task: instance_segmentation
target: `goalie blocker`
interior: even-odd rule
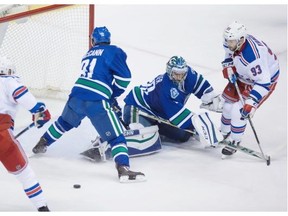
[[[161,149],[161,142],[158,131],[159,129],[157,125],[152,126],[143,128],[145,127],[139,123],[131,123],[129,126],[130,130],[127,130],[123,133],[126,138],[127,145],[129,157],[141,156],[151,154],[157,152]],[[79,154],[90,160],[98,162],[99,161],[105,161],[108,159],[112,158],[113,151],[107,141],[102,142],[100,137],[98,135],[95,140],[91,141],[91,146],[85,151]]]

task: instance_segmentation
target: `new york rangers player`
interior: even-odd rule
[[[112,149],[112,155],[116,165],[120,182],[127,182],[144,181],[145,177],[144,173],[131,171],[129,161],[126,140],[123,134],[123,129],[117,116],[110,105],[124,92],[131,80],[131,73],[126,62],[127,57],[125,51],[114,45],[110,45],[110,39],[111,35],[109,31],[106,27],[96,27],[91,36],[92,48],[82,57],[81,74],[71,91],[69,98],[60,117],[51,125],[34,148],[33,151],[36,154],[46,152],[48,146],[56,141],[66,132],[79,126],[83,118],[88,117],[103,141],[107,141],[110,145]]]
[[[222,63],[223,67],[223,74],[229,81],[223,92],[223,96],[225,100],[221,121],[221,131],[226,139],[222,141],[236,145],[240,143],[246,127],[248,117],[252,118],[254,113],[271,94],[274,90],[279,76],[279,65],[277,57],[267,45],[267,44],[251,35],[247,34],[245,26],[238,22],[233,22],[224,30],[224,39],[225,59]],[[225,146],[222,151],[222,155],[231,155],[237,151]],[[241,93],[240,97],[244,98],[244,104],[242,104],[235,87],[235,82],[237,82]]]
[[[219,112],[222,110],[221,97],[214,90],[208,81],[200,74],[187,65],[183,57],[179,56],[172,56],[166,64],[166,73],[159,75],[153,80],[144,85],[134,87],[125,98],[124,116],[123,117],[126,124],[134,122],[139,122],[145,126],[148,126],[154,124],[158,125],[160,135],[161,135],[177,142],[184,142],[188,140],[192,134],[184,130],[185,129],[192,131],[196,129],[197,133],[202,134],[202,128],[205,128],[206,131],[204,135],[207,139],[207,133],[210,137],[208,144],[217,145],[218,141],[217,137],[212,135],[217,134],[217,130],[212,123],[207,113],[201,115],[196,115],[184,106],[192,93],[205,104],[209,104],[209,108]],[[141,110],[143,112],[161,119],[167,120],[170,124],[160,123],[156,120],[152,120],[144,116],[137,114],[137,110]],[[201,129],[194,128],[199,125]]]
[[[33,117],[32,118],[37,128],[42,127],[46,122],[50,120],[50,114],[43,103],[37,102],[34,96],[29,91],[26,86],[21,83],[19,77],[15,76],[15,66],[8,57],[0,57],[0,160],[9,173],[13,174],[20,181],[27,196],[39,211],[49,211],[49,208],[47,207],[46,200],[43,194],[41,186],[38,181],[20,144],[15,138],[13,134],[14,121],[18,106],[18,104],[30,111]],[[5,194],[1,192],[1,196],[5,196]]]

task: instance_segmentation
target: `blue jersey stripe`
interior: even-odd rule
[[[262,98],[262,95],[256,91],[254,90],[253,89],[250,93],[250,97],[252,97],[258,104],[259,102]]]
[[[39,186],[41,185],[38,183],[36,183],[36,184],[29,188],[24,190],[26,192],[28,192],[38,187]]]

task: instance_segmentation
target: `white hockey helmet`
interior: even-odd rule
[[[230,41],[235,40],[237,43],[237,49],[239,49],[245,40],[247,36],[246,28],[245,25],[240,23],[236,21],[235,21],[227,27],[224,31],[224,33],[223,35],[225,43],[227,43],[227,41]],[[244,40],[241,40],[242,39]]]
[[[11,75],[15,74],[16,70],[16,67],[15,66],[10,59],[11,58],[9,58],[5,56],[1,57],[0,58],[0,74],[5,75]]]

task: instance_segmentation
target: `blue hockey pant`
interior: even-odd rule
[[[112,109],[107,101],[103,100],[99,101],[87,101],[74,97],[73,97],[68,100],[60,117],[51,125],[43,136],[48,142],[48,145],[50,145],[57,140],[66,132],[73,128],[77,128],[81,123],[82,119],[88,117],[103,141],[107,141],[110,145],[112,150],[112,155],[115,162],[120,165],[124,165],[129,166],[129,160],[127,146],[125,138],[123,135],[123,128],[117,116]]]

